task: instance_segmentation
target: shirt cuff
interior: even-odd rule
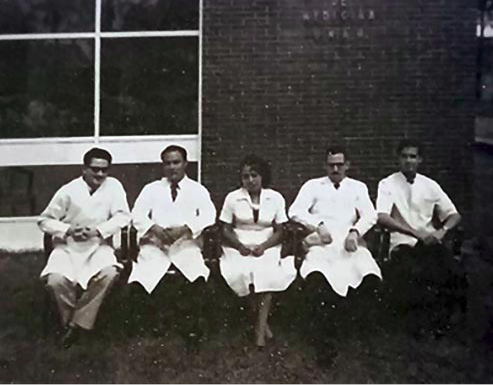
[[[104,222],[97,226],[96,227],[96,228],[99,232],[102,238],[102,239],[106,239],[110,237],[115,233],[116,233],[119,228],[120,227],[115,227],[114,223],[112,224],[108,222]]]
[[[318,225],[322,222],[323,222],[320,218],[308,217],[293,216],[293,220],[296,222],[300,223],[305,226],[309,226],[318,227]]]
[[[138,227],[134,225],[135,228],[137,229],[139,237],[143,237],[150,229],[155,223],[151,222],[150,222]]]
[[[198,225],[194,225],[190,223],[185,223],[186,226],[191,230],[193,239],[197,239],[201,234],[203,230],[206,227],[196,224]]]
[[[67,232],[71,226],[71,225],[67,223],[59,222],[53,223],[54,221],[50,223],[50,226],[42,226],[42,230],[50,234],[55,237],[60,238],[62,239],[66,237]]]
[[[70,224],[62,223],[64,224],[60,224],[59,228],[57,228],[55,234],[53,235],[60,238],[64,238],[65,237],[68,230],[69,230],[71,226]]]

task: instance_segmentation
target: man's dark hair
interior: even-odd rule
[[[267,161],[260,157],[254,154],[250,154],[245,157],[242,161],[240,165],[240,173],[244,166],[250,166],[252,170],[256,171],[260,175],[262,179],[262,187],[268,187],[271,182],[271,170],[269,165]],[[241,175],[240,178],[241,180]]]
[[[397,155],[400,155],[403,149],[411,147],[416,148],[417,148],[419,156],[423,156],[423,152],[422,145],[419,141],[411,139],[402,139],[399,143],[397,147]]]
[[[176,145],[170,145],[167,147],[162,151],[160,156],[162,161],[164,161],[164,156],[169,153],[172,152],[178,152],[181,154],[184,161],[187,161],[187,153],[186,149],[180,146]]]
[[[326,160],[329,155],[342,154],[344,155],[344,159],[347,160],[347,156],[346,149],[341,145],[335,145],[328,147],[325,154],[325,156]]]
[[[84,165],[88,167],[94,158],[99,159],[106,159],[111,166],[112,161],[112,157],[110,153],[107,150],[95,147],[93,148],[92,148],[84,154],[83,161]]]

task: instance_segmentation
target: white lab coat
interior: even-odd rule
[[[303,185],[289,210],[290,217],[299,222],[317,227],[322,221],[328,229],[334,241],[329,246],[321,243],[318,233],[309,234],[304,241],[308,251],[300,269],[300,275],[304,278],[313,272],[321,272],[337,294],[346,297],[349,287],[357,288],[367,274],[372,274],[382,278],[380,269],[367,248],[359,245],[355,252],[347,252],[344,247],[344,242],[350,230],[355,228],[361,237],[376,223],[377,215],[368,194],[368,190],[365,184],[356,180],[346,177],[341,182],[337,190],[327,176],[310,180]]]
[[[108,176],[101,186],[91,195],[89,187],[82,177],[73,180],[59,189],[39,218],[38,224],[42,231],[53,235],[54,249],[49,258],[47,264],[41,273],[41,277],[54,273],[61,274],[71,281],[79,284],[85,290],[90,279],[100,271],[109,266],[119,266],[117,261],[109,238],[130,222],[130,214],[125,191],[119,180]],[[103,239],[97,237],[81,242],[65,235],[72,224],[97,228]]]
[[[133,263],[133,268],[128,282],[139,282],[147,292],[151,293],[168,270],[172,263],[191,283],[199,277],[204,277],[207,281],[209,274],[209,270],[205,264],[202,255],[199,241],[199,237],[204,228],[215,223],[216,211],[206,187],[197,182],[185,177],[179,182],[176,200],[172,201],[170,184],[166,177],[148,184],[142,190],[135,203],[132,213],[133,223],[137,230],[139,238],[146,234],[149,229],[155,224],[165,228],[187,225],[192,233],[192,237],[182,237],[169,246],[162,247],[157,244],[149,244],[141,245],[137,261]]]

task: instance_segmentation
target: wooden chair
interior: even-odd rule
[[[120,248],[115,251],[116,256],[118,261],[126,267],[131,261],[129,253],[130,248],[128,243],[129,241],[129,227],[127,226],[122,228],[120,236]],[[43,243],[45,262],[46,263],[54,247],[53,244],[53,238],[49,233],[44,233]]]
[[[382,226],[377,225],[372,229],[373,233],[369,236],[373,237],[373,249],[371,249],[374,254],[373,254],[377,260],[385,262],[389,260],[390,256],[390,231]],[[456,259],[460,261],[462,258],[461,248],[464,237],[464,231],[463,227],[459,225],[448,232],[443,241],[445,246],[453,256]],[[440,229],[444,223],[440,221],[436,206],[435,206],[433,215],[432,224],[435,229]]]
[[[303,240],[309,233],[305,226],[299,223],[293,221],[289,221],[284,226],[284,233],[281,254],[283,256],[294,255],[296,267],[298,269],[303,261],[306,251],[303,245]],[[382,260],[388,251],[389,241],[389,232],[386,230],[378,226],[374,226],[364,237],[362,241],[371,252],[375,259]]]
[[[284,226],[284,234],[281,254],[283,257],[289,255],[294,255],[297,267],[301,265],[305,255],[305,251],[302,242],[308,233],[306,227],[299,223],[292,221],[288,221]],[[390,231],[387,229],[377,224],[363,237],[367,247],[371,252],[373,256],[378,263],[386,262],[389,258],[390,240]],[[459,226],[448,233],[444,242],[446,246],[451,252],[455,259],[461,259],[461,248],[464,236],[463,227]],[[434,220],[434,226],[438,229],[443,225],[438,220]]]
[[[291,255],[295,256],[295,263],[296,269],[299,269],[302,263],[305,256],[305,250],[302,243],[303,240],[308,234],[306,227],[299,223],[292,221],[287,221],[283,226],[283,236],[281,252],[281,257],[285,257]]]

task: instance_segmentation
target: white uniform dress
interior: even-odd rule
[[[221,274],[232,289],[240,296],[247,296],[250,292],[250,285],[253,285],[255,292],[283,291],[292,283],[296,276],[296,270],[294,266],[294,257],[291,256],[281,259],[280,255],[281,245],[277,245],[267,249],[261,257],[249,256],[242,256],[237,249],[229,247],[223,247],[223,254],[220,261]],[[257,245],[267,240],[273,233],[273,223],[280,224],[288,221],[285,211],[285,201],[281,194],[271,189],[262,189],[260,193],[260,203],[258,207],[253,206],[248,190],[241,188],[230,193],[226,197],[220,217],[221,221],[233,225],[234,231],[242,243],[247,246],[252,245]],[[254,207],[259,209],[258,219],[255,223],[253,211]]]
[[[323,221],[333,239],[330,245],[322,244],[317,232],[308,235],[304,242],[309,248],[300,270],[300,275],[304,278],[313,272],[321,272],[325,277],[335,292],[346,297],[349,287],[357,288],[365,276],[371,274],[381,277],[381,271],[368,249],[359,245],[355,252],[347,252],[344,247],[344,242],[351,229],[356,229],[361,237],[376,223],[377,215],[368,194],[368,190],[365,184],[359,181],[346,177],[341,182],[337,190],[328,176],[307,181],[301,188],[295,200],[289,210],[290,217],[299,222],[317,227]]]
[[[199,236],[206,227],[214,224],[216,213],[215,207],[206,188],[198,182],[192,180],[185,176],[178,184],[176,198],[173,202],[171,195],[171,185],[166,177],[148,184],[144,187],[136,201],[132,211],[133,223],[138,231],[138,236],[142,237],[155,223],[163,228],[176,227],[186,225],[192,232],[192,237],[183,236],[170,246],[164,246],[157,244],[141,244],[139,256],[135,262],[128,282],[139,282],[149,294],[153,291],[172,264],[191,282],[195,281],[198,277],[204,277],[207,281],[209,274],[209,270],[204,262],[199,242]]]
[[[435,230],[432,221],[435,210],[441,222],[453,214],[458,213],[456,208],[448,196],[435,181],[421,174],[417,174],[412,184],[408,182],[405,176],[401,172],[397,172],[385,178],[380,181],[378,186],[377,207],[377,212],[393,215],[392,209],[397,209],[403,219],[412,227],[417,230],[424,230],[431,232]],[[408,235],[397,232],[392,232],[390,242],[390,251],[398,245],[403,244],[413,246],[417,243],[417,239]]]
[[[119,265],[114,254],[114,250],[106,239],[114,234],[130,222],[130,214],[125,192],[120,182],[112,177],[107,177],[101,186],[91,195],[89,187],[82,177],[73,180],[59,189],[39,218],[39,225],[41,230],[54,236],[54,249],[49,258],[47,264],[41,273],[41,277],[54,273],[62,275],[72,282],[77,283],[85,290],[90,279],[106,267]],[[66,233],[72,224],[94,227],[98,229],[103,239],[96,237],[83,242],[76,241],[71,237],[66,237]]]

